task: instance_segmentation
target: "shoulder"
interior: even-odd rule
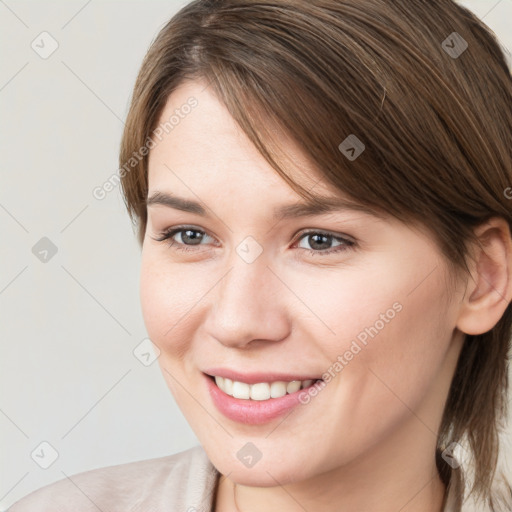
[[[41,488],[24,497],[9,508],[7,512],[97,512],[101,510],[107,512],[149,512],[196,509],[210,506],[218,473],[200,445],[182,452],[168,456],[95,469],[73,475]]]

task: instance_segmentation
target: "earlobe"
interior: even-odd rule
[[[478,335],[489,331],[496,325],[512,300],[512,242],[510,228],[505,219],[495,217],[474,229],[481,246],[474,247],[474,258],[470,268],[471,274],[468,279],[457,323],[457,328],[468,335]]]

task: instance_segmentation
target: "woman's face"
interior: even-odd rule
[[[433,457],[436,434],[463,336],[455,329],[459,296],[447,294],[447,267],[431,237],[389,218],[379,218],[368,212],[339,208],[330,212],[274,217],[275,211],[304,202],[277,174],[251,144],[210,90],[199,81],[183,85],[171,95],[160,122],[174,118],[150,153],[148,223],[142,251],[141,284],[142,310],[149,336],[161,351],[159,363],[169,388],[214,465],[233,480],[246,485],[267,486],[305,479],[333,470],[389,457],[407,462],[423,455]],[[295,180],[318,195],[336,200],[344,197],[310,169],[300,150],[284,138],[277,141],[286,153],[293,156],[296,167],[289,170]],[[252,392],[254,399],[234,398],[218,388],[206,374],[232,376],[237,397]],[[188,211],[165,204],[165,195],[201,205]],[[302,390],[273,381],[322,380]],[[167,240],[157,241],[166,231],[182,228]],[[286,397],[265,399],[269,392],[279,396],[287,389]],[[250,383],[265,383],[251,389]]]

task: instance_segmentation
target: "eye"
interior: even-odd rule
[[[302,234],[301,233],[299,245],[304,239],[311,248],[301,247],[307,251],[310,254],[318,255],[319,254],[324,255],[343,251],[355,245],[355,242],[346,238],[330,233],[319,231],[310,231]],[[331,246],[334,241],[338,243],[332,247],[325,247],[327,246]]]
[[[181,226],[179,227],[171,228],[161,233],[159,237],[153,240],[160,241],[170,240],[170,246],[177,250],[186,251],[196,250],[193,247],[201,244],[205,237],[212,238],[203,231],[190,226]],[[177,234],[177,240],[174,238]]]
[[[302,249],[313,255],[325,255],[340,252],[346,250],[355,245],[355,242],[344,237],[327,232],[310,230],[310,231],[301,233],[297,246]],[[167,240],[171,241],[169,246],[176,250],[183,251],[194,251],[196,246],[205,245],[200,242],[213,238],[204,231],[191,226],[179,226],[163,231],[158,238],[152,238],[160,242]],[[302,241],[305,241],[311,248],[301,246]],[[332,248],[333,242],[335,244]]]

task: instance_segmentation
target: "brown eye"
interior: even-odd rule
[[[205,237],[210,237],[204,231],[188,226],[181,226],[164,231],[158,238],[153,238],[157,241],[163,241],[170,240],[170,246],[174,249],[187,251],[188,250],[194,250],[193,247],[201,244]]]
[[[204,233],[199,231],[190,229],[182,230],[175,232],[175,234],[179,234],[181,239],[179,243],[183,243],[186,245],[199,245],[204,236]]]
[[[343,237],[327,233],[316,231],[311,231],[302,234],[298,246],[306,250],[311,254],[329,254],[345,250],[354,245],[354,242]],[[304,239],[309,247],[300,245]]]

